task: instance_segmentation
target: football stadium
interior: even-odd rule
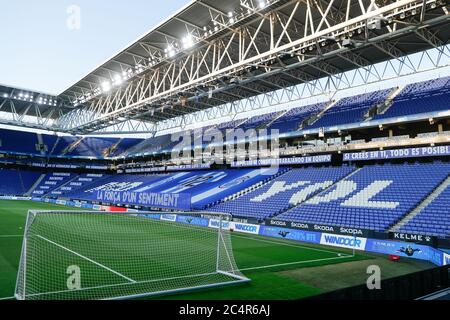
[[[57,95],[5,84],[0,85],[0,301],[31,300],[306,300],[450,300],[450,75],[450,4],[444,0],[188,0],[168,17],[161,13],[159,23],[120,52],[108,52],[109,59]]]

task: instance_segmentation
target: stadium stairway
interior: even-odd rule
[[[27,171],[16,169],[6,169],[0,168],[0,181],[7,181],[7,183],[0,183],[0,195],[23,196],[26,192],[36,180],[40,174],[32,171]]]
[[[114,153],[118,148],[121,143],[122,143],[123,139],[119,139],[118,141],[108,148],[104,150],[103,151],[102,153],[105,158],[110,157],[111,154],[115,154]]]
[[[394,87],[396,88],[392,88],[391,92],[387,95],[385,100],[381,102],[380,102],[368,109],[368,110],[364,116],[364,122],[367,122],[373,120],[373,118],[381,112],[387,111],[387,110],[393,103],[393,99],[400,93],[402,89],[399,87]]]
[[[52,145],[50,149],[49,147],[49,155],[54,155],[54,153],[57,147],[61,140],[61,137],[59,136],[58,135],[56,141],[53,145],[53,147]]]
[[[31,195],[36,188],[40,185],[42,181],[46,176],[46,174],[41,174],[40,176],[27,192],[26,191],[25,196],[31,196]]]
[[[352,175],[351,179],[335,184],[336,189],[322,196],[316,196],[277,217],[282,220],[310,223],[319,223],[329,225],[353,227],[385,232],[407,215],[430,195],[450,175],[450,167],[448,163],[437,162],[433,164],[422,164],[418,163],[398,165],[377,165],[363,167]],[[377,195],[375,203],[368,203],[363,198]]]
[[[67,181],[72,179],[73,175],[69,173],[63,173],[53,172],[45,175],[45,177],[32,193],[33,196],[37,196],[41,197],[47,195],[52,191],[56,189]]]
[[[422,202],[413,210],[396,224],[388,230],[390,232],[400,232],[400,229],[417,216],[436,199],[450,186],[450,177],[449,177],[441,184]]]
[[[167,147],[172,143],[171,139],[171,135],[163,135],[159,136],[153,136],[150,138],[146,139],[139,143],[124,151],[121,156],[127,155],[131,155],[145,153],[159,152],[163,150]]]
[[[22,187],[22,190],[26,190],[24,181],[22,177],[21,171],[19,169],[18,172],[18,176],[20,180],[20,183]]]
[[[278,176],[267,183],[258,186],[246,194],[211,207],[210,211],[230,213],[237,217],[246,218],[253,218],[261,221],[265,219],[274,217],[293,207],[304,198],[311,198],[321,191],[355,170],[353,166],[338,168],[331,167],[319,168],[293,168]]]
[[[77,179],[79,178],[79,175],[75,175],[62,184],[45,195],[46,196],[50,196],[59,197],[63,195],[64,188],[68,186],[69,185]]]
[[[84,139],[85,138],[81,138],[68,145],[61,153],[61,155],[65,155],[71,152],[77,148],[82,142]]]
[[[289,111],[290,110],[284,110],[286,111],[282,111],[270,121],[270,122],[266,124],[266,128],[268,128],[279,119],[286,115]]]
[[[232,124],[232,126],[225,128],[225,132],[226,134],[226,130],[232,129],[236,129],[246,124],[251,118],[243,118],[245,119],[236,120],[236,122]]]
[[[385,102],[385,103],[378,107],[376,114],[377,115],[381,115],[387,112],[389,109],[394,103],[394,99],[403,91],[404,87],[405,86],[398,86],[398,87],[394,89],[392,93],[388,96]],[[371,120],[373,117],[370,119]]]
[[[58,196],[62,198],[70,198],[70,194],[74,192],[78,192],[78,191],[87,189],[92,185],[106,179],[111,176],[104,174],[82,174],[77,176],[73,179],[67,183],[56,189],[53,191],[59,192]]]
[[[311,196],[303,198],[298,201],[295,206],[291,206],[287,209],[282,212],[281,212],[276,216],[273,218],[277,218],[278,215],[281,215],[298,206],[307,201],[312,199],[316,197],[320,197],[325,194],[327,193],[337,184],[348,179],[362,170],[362,168],[358,168],[358,169],[352,171],[341,179],[330,185],[319,192],[311,195]]]
[[[204,210],[222,203],[229,201],[235,200],[246,195],[247,194],[253,191],[263,187],[270,183],[277,178],[284,175],[285,174],[292,170],[292,168],[282,168],[278,173],[263,181],[261,181],[249,187],[229,196],[224,198],[224,199],[211,203],[205,206],[203,209]]]
[[[332,101],[320,112],[315,116],[314,116],[308,120],[307,125],[307,126],[311,126],[315,124],[316,122],[320,120],[323,115],[337,104],[340,100],[341,99],[337,99],[337,100]]]

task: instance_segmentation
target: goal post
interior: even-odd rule
[[[175,293],[193,290],[241,283],[250,281],[239,270],[235,262],[228,223],[231,219],[230,215],[218,213],[202,213],[188,212],[169,214],[153,212],[126,213],[89,211],[39,211],[29,210],[25,228],[15,295],[18,300],[71,300],[126,299]]]

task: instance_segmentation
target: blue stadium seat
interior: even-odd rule
[[[21,196],[26,194],[37,180],[41,174],[36,172],[30,171],[16,170],[0,169],[0,181],[6,182],[8,183],[0,183],[0,195],[9,196]]]
[[[0,151],[20,153],[31,154],[38,154],[40,153],[37,148],[38,141],[36,133],[27,132],[11,130],[4,129],[0,129]]]
[[[97,179],[90,183],[73,190],[59,190],[53,189],[62,196],[69,198],[83,200],[95,200],[95,192],[99,190],[127,191],[136,192],[169,193],[178,193],[189,194],[192,199],[192,206],[196,209],[203,209],[208,205],[222,199],[243,189],[251,186],[271,176],[264,175],[264,170],[256,169],[236,169],[232,170],[197,171],[187,172],[179,172],[164,174],[136,175],[112,175],[101,179]]]
[[[384,114],[378,115],[373,119],[384,119],[419,114],[438,111],[445,111],[450,109],[450,77],[443,77],[445,78],[436,79],[419,83],[409,84],[395,98],[392,105]]]
[[[364,120],[364,116],[370,108],[384,102],[392,89],[386,89],[388,90],[383,90],[359,95],[342,99],[332,107],[325,112],[315,123],[307,127],[307,129],[312,129],[316,128],[337,126],[340,125],[356,123]]]
[[[266,129],[271,130],[278,130],[280,134],[295,131],[297,131],[302,122],[319,113],[326,107],[326,103],[321,103],[295,108],[290,110],[281,117],[276,120]]]
[[[75,174],[63,172],[54,172],[52,173],[48,173],[40,182],[33,191],[31,195],[38,197],[42,197],[47,195],[51,195],[51,192],[66,184],[77,175]],[[59,196],[56,194],[52,196]]]
[[[416,216],[400,228],[400,232],[413,233],[417,233],[425,235],[435,236],[444,238],[450,236],[450,185],[435,199]]]
[[[312,199],[278,216],[277,218],[292,221],[371,229],[377,231],[385,231],[396,223],[411,211],[442,183],[450,173],[450,164],[437,162],[433,164],[378,165],[365,167],[338,185],[333,186],[331,190]]]
[[[300,200],[293,196],[305,190],[310,190],[313,192],[307,194],[309,198],[324,188],[343,178],[353,170],[353,167],[347,166],[342,167],[310,168],[293,169],[280,176],[266,184],[244,195],[233,200],[221,203],[209,209],[215,212],[223,212],[232,214],[236,216],[251,218],[262,219],[269,218],[282,212],[293,206]],[[312,189],[313,185],[318,187]]]

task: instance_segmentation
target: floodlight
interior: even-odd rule
[[[192,37],[189,33],[187,36],[182,39],[183,45],[184,48],[186,49],[191,48],[194,44],[194,42]]]
[[[111,84],[107,81],[106,81],[102,83],[101,86],[103,92],[107,92],[110,91],[111,87]]]
[[[114,78],[114,81],[116,85],[119,85],[123,83],[123,81],[122,76],[118,75],[117,74]]]
[[[169,46],[167,50],[168,54],[167,53],[168,57],[172,57],[175,56],[176,53],[174,48],[170,45]]]

